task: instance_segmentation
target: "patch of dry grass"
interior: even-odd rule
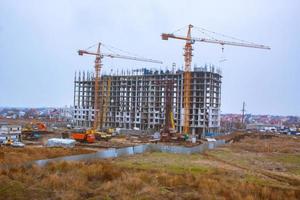
[[[78,162],[67,162],[51,163],[42,168],[36,166],[0,170],[0,199],[119,199],[154,199],[158,200],[167,199],[238,199],[248,200],[257,199],[300,199],[299,175],[290,173],[290,169],[299,170],[299,141],[290,137],[278,137],[242,136],[238,135],[240,141],[202,154],[185,155],[161,153],[149,153],[133,156],[100,161]],[[53,156],[54,154],[45,152],[44,155]]]
[[[215,150],[207,152],[207,156],[211,159],[214,159],[222,163],[228,164],[240,169],[253,172],[258,176],[260,176],[267,180],[270,179],[272,183],[276,185],[280,184],[282,186],[288,187],[293,184],[296,188],[300,186],[300,178],[299,174],[300,170],[300,138],[281,135],[263,134],[256,133],[252,134],[237,135],[240,141]],[[231,140],[235,141],[234,136]]]
[[[33,147],[20,148],[6,147],[0,147],[0,165],[3,164],[21,164],[27,161],[29,161],[41,159],[53,158],[63,156],[80,154],[91,153],[95,151],[78,148],[47,148],[41,147],[43,148]]]
[[[209,173],[215,169],[211,166],[207,166],[206,164],[200,163],[204,157],[200,154],[187,155],[183,154],[175,154],[156,152],[146,153],[129,157],[123,157],[116,159],[116,164],[121,167],[126,168],[131,168],[143,170],[158,170],[165,171],[182,174],[189,173],[197,173],[195,174],[204,173]]]
[[[239,142],[233,143],[231,146],[232,149],[254,152],[271,153],[300,153],[300,139],[298,136],[297,138],[286,136],[279,135],[259,134],[245,134],[244,138]]]
[[[295,189],[289,189],[277,187],[265,186],[252,182],[245,181],[223,170],[219,170],[208,174],[203,173],[199,174],[176,174],[162,170],[149,170],[127,169],[117,166],[113,163],[108,161],[94,161],[92,162],[65,162],[50,164],[43,168],[36,167],[2,170],[0,174],[0,197],[7,200],[14,199],[159,199],[213,199],[217,198],[222,199],[299,199],[300,195],[300,191]]]

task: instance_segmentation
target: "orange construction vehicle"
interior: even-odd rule
[[[36,125],[39,131],[47,131],[47,126],[43,123],[39,122],[37,123],[36,124]]]
[[[95,135],[93,131],[91,130],[77,129],[72,132],[72,138],[76,140],[77,141],[81,142],[94,143],[95,141]]]
[[[40,138],[42,134],[44,134],[48,133],[47,127],[44,123],[40,122],[37,122],[34,120],[28,124],[25,125],[22,129],[22,135],[23,139],[30,140],[36,140]]]

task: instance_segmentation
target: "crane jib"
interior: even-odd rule
[[[203,42],[216,44],[225,45],[236,46],[252,48],[265,49],[269,50],[272,49],[268,46],[252,43],[245,43],[241,42],[227,41],[215,39],[199,38],[191,37],[193,38],[188,38],[184,36],[180,36],[172,34],[168,34],[164,33],[162,35],[162,39],[165,40],[169,39],[167,38],[171,38],[178,39],[187,41],[191,44],[193,44],[196,42]]]

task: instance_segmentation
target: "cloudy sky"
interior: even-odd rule
[[[300,15],[299,10],[300,4],[299,0],[240,0],[212,1],[196,0],[192,1],[166,0],[121,0],[117,1],[89,0],[53,0],[49,1],[17,0],[0,0],[0,106],[57,106],[72,105],[73,99],[73,81],[75,71],[84,70],[93,70],[94,58],[89,56],[79,57],[76,52],[80,48],[84,49],[100,41],[106,44],[145,57],[164,61],[163,65],[108,58],[104,59],[104,70],[107,74],[112,70],[117,70],[146,67],[160,69],[170,68],[174,61],[179,69],[183,64],[183,41],[175,40],[163,41],[160,37],[161,32],[172,32],[189,24],[249,41],[271,46],[272,51],[239,47],[226,46],[223,53],[219,45],[200,43],[195,43],[194,50],[193,65],[201,66],[206,63],[210,63],[222,68],[223,77],[222,90],[222,113],[240,113],[242,102],[246,101],[248,113],[261,114],[300,115],[300,68],[299,64],[300,42]],[[201,32],[195,29],[192,33],[194,37],[202,37]],[[185,29],[176,33],[185,34]]]

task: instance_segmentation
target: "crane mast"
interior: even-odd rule
[[[222,47],[225,45],[244,47],[270,50],[271,48],[268,46],[258,44],[250,43],[239,42],[229,41],[220,40],[216,39],[198,38],[191,37],[191,30],[194,26],[190,24],[188,27],[187,36],[181,36],[175,35],[172,33],[162,33],[161,38],[162,36],[162,40],[167,40],[170,38],[182,40],[186,41],[184,49],[184,60],[185,64],[184,73],[184,87],[183,92],[184,92],[183,96],[184,114],[184,121],[183,130],[184,134],[189,133],[190,129],[190,110],[191,78],[191,72],[192,52],[193,49],[192,46],[195,42],[202,42],[222,45]]]
[[[186,43],[184,49],[184,59],[185,63],[184,78],[183,82],[184,82],[183,94],[184,112],[184,127],[183,132],[187,134],[188,132],[189,134],[189,125],[190,105],[190,96],[191,90],[190,92],[191,78],[191,70],[192,54],[192,50],[193,50],[192,46],[191,33],[191,29],[194,27],[191,25],[189,25],[187,34],[187,38]]]
[[[96,56],[95,61],[95,67],[94,65],[95,71],[95,80],[94,87],[95,85],[94,98],[94,118],[93,129],[96,130],[99,128],[99,120],[100,116],[99,111],[99,92],[100,74],[102,66],[102,58],[107,57],[112,58],[116,58],[132,60],[138,61],[149,62],[153,63],[162,64],[162,61],[155,60],[151,59],[128,56],[116,54],[113,54],[101,53],[100,48],[102,43],[98,43],[97,51],[95,52],[91,52],[84,50],[78,50],[78,54],[81,56],[85,55],[92,55]]]
[[[95,81],[94,88],[95,86],[94,101],[94,122],[93,127],[95,131],[98,127],[99,110],[98,105],[99,107],[99,94],[98,96],[99,88],[100,75],[101,65],[101,60],[100,49],[101,43],[98,43],[97,53],[95,61]]]

